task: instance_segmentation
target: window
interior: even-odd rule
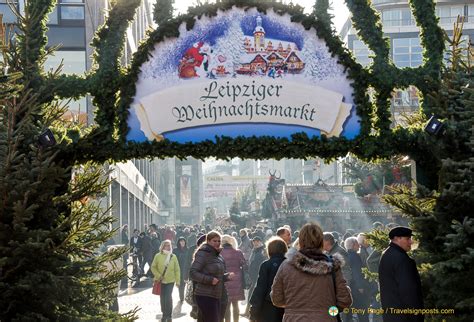
[[[396,16],[396,11],[394,10],[386,10],[382,12],[382,21],[384,26],[392,26],[393,21],[394,21],[398,18],[394,17]]]
[[[71,51],[61,50],[54,52],[54,54],[48,57],[43,68],[47,71],[52,70],[56,70],[62,62],[63,64],[62,73],[67,74],[83,74],[86,70],[86,55],[85,51]],[[71,112],[75,113],[74,117],[78,117],[82,120],[87,118],[87,101],[85,97],[69,102],[68,107]]]
[[[470,4],[469,6],[468,4],[468,21],[470,22],[474,22],[474,5]]]
[[[372,61],[372,58],[369,57],[374,53],[369,49],[367,45],[361,41],[357,39],[354,39],[353,44],[353,52],[356,59],[361,65],[365,66],[369,65]]]
[[[58,9],[56,5],[53,10],[49,15],[48,17],[48,21],[47,23],[51,25],[57,25],[59,21],[58,14]]]
[[[12,1],[10,5],[6,0],[0,0],[0,14],[3,14],[3,23],[11,24],[12,23],[17,23],[17,17],[13,11],[12,10],[11,6],[15,7],[18,11],[19,7],[17,2]]]
[[[393,40],[393,60],[396,66],[401,67],[416,67],[422,64],[423,60],[422,55],[422,50],[419,38],[397,38]]]
[[[419,105],[419,99],[418,92],[417,88],[413,86],[409,86],[407,89],[401,90],[395,90],[392,97],[393,99],[393,103],[394,107],[418,107]]]
[[[436,9],[436,13],[437,15],[440,19],[440,23],[443,24],[452,23],[456,21],[458,17],[458,16],[463,17],[464,17],[464,6],[437,6]]]
[[[66,28],[61,28],[63,25],[61,21],[61,27],[52,26],[47,32],[48,40],[48,46],[53,46],[58,45],[64,48],[79,50],[83,51],[86,46],[86,41],[85,30],[84,26],[68,26],[66,30]]]
[[[64,20],[84,20],[85,15],[84,10],[84,6],[83,6],[62,5],[61,6],[61,19]]]
[[[384,10],[382,13],[382,19],[383,25],[388,27],[391,26],[406,26],[415,25],[415,21],[413,16],[409,8],[401,8],[403,9],[398,9]]]
[[[59,66],[62,60],[64,65],[62,71],[65,74],[74,74],[72,73],[80,74],[84,73],[86,69],[86,58],[85,51],[72,51],[60,50],[55,52],[52,56],[49,56],[45,64],[45,70],[51,69],[55,69]]]
[[[398,1],[396,0],[373,0],[372,2],[374,5],[387,3],[396,2]]]

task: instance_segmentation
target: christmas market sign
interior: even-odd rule
[[[265,14],[253,9],[245,10],[234,7],[230,10],[219,12],[215,17],[203,17],[195,22],[193,30],[187,31],[184,22],[180,28],[180,37],[167,39],[154,45],[148,60],[141,65],[134,98],[129,110],[127,140],[139,142],[168,139],[179,143],[212,140],[217,136],[267,136],[291,138],[293,133],[304,132],[311,136],[345,137],[351,139],[360,133],[359,117],[355,114],[352,80],[348,78],[344,66],[338,63],[337,56],[332,56],[324,40],[318,38],[314,29],[306,30],[301,24],[291,22],[291,17],[287,14],[281,16],[270,10]]]

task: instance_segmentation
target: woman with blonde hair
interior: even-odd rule
[[[195,254],[194,259],[190,271],[190,278],[196,283],[194,288],[195,300],[201,314],[203,322],[219,322],[221,319],[221,300],[226,297],[226,292],[224,283],[233,277],[233,273],[226,273],[224,260],[220,253],[221,251],[221,235],[215,231],[211,231],[206,236],[206,243],[202,244]]]
[[[180,267],[176,256],[172,254],[171,244],[171,240],[164,240],[160,246],[159,253],[156,254],[153,260],[151,267],[155,282],[161,282],[161,287],[160,302],[162,313],[162,322],[167,322],[172,321],[172,309],[173,311],[172,293],[175,282],[179,288],[180,280]]]
[[[228,301],[225,314],[225,322],[231,322],[231,305],[232,309],[233,322],[237,322],[239,319],[239,304],[238,302],[245,299],[243,284],[243,271],[248,269],[243,253],[237,249],[237,243],[234,237],[227,235],[222,235],[222,242],[223,247],[221,254],[224,259],[227,271],[234,273],[234,277],[232,280],[225,283],[226,289],[227,289]]]
[[[332,257],[325,255],[322,250],[323,246],[323,232],[317,223],[306,223],[299,233],[299,242],[300,248],[293,257],[282,263],[274,279],[272,287],[271,298],[274,305],[285,309],[283,321],[288,322],[294,321],[307,322],[317,321],[322,322],[329,321],[334,322],[337,318],[328,314],[329,308],[335,306],[340,310],[350,307],[352,300],[350,290],[342,275],[341,268],[344,264],[341,256],[336,254]]]

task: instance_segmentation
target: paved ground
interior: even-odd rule
[[[137,287],[129,285],[122,288],[118,297],[120,313],[125,313],[132,310],[136,307],[140,309],[137,314],[139,318],[138,321],[160,321],[161,317],[160,300],[159,296],[153,295],[151,290],[152,288],[152,280],[150,279],[142,278],[139,286]],[[175,286],[173,293],[173,302],[174,310],[173,321],[184,322],[190,322],[197,321],[190,317],[189,313],[192,309],[185,301],[180,309],[179,307],[179,295],[178,288]],[[238,322],[248,322],[248,319],[241,317]],[[241,302],[240,311],[244,313],[245,307]]]

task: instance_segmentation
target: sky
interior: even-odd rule
[[[331,3],[332,3],[331,7],[333,8],[332,14],[334,15],[334,24],[338,32],[342,27],[346,21],[349,14],[349,11],[344,3],[344,0],[332,0]],[[188,7],[196,4],[196,0],[175,0],[174,8],[178,9],[176,13],[185,13]],[[315,3],[315,0],[293,0],[292,2],[295,4],[299,4],[305,8],[305,12],[307,13],[311,12],[312,8]]]

